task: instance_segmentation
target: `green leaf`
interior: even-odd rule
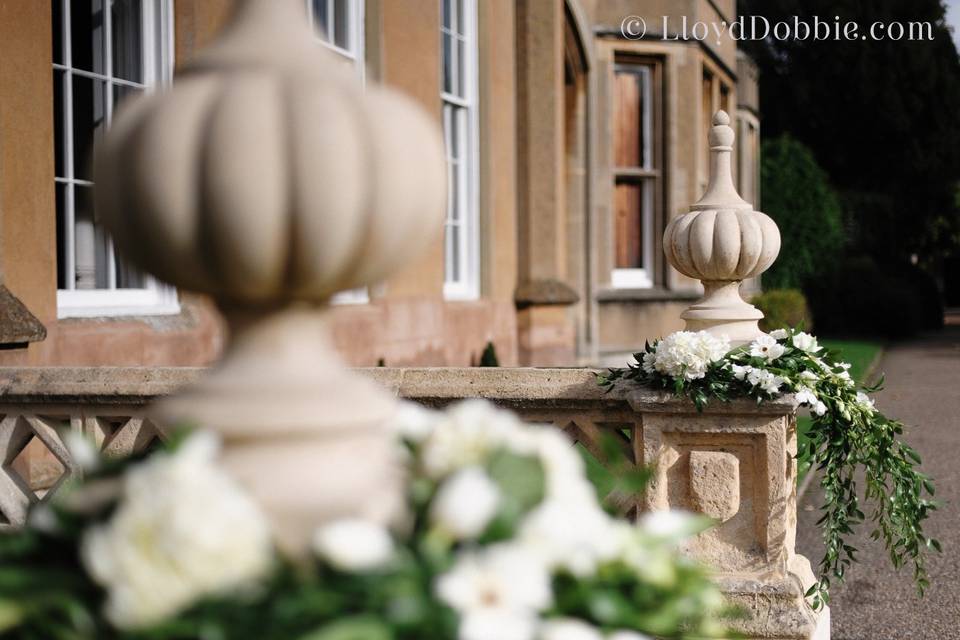
[[[393,635],[389,627],[383,622],[372,617],[364,616],[341,620],[331,623],[300,637],[299,640],[391,640]]]

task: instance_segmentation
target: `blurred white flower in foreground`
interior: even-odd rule
[[[560,618],[546,621],[543,625],[539,636],[539,640],[603,640],[603,636],[597,628],[587,623],[577,619],[567,618]]]
[[[498,487],[482,468],[471,466],[456,472],[442,484],[431,506],[431,521],[456,539],[474,538],[480,535],[486,528],[495,514],[500,503],[500,493]]]
[[[507,638],[519,640],[530,640],[536,628],[537,613],[549,607],[552,602],[550,575],[546,568],[535,555],[518,546],[503,544],[461,553],[452,569],[438,578],[435,590],[439,599],[457,611],[461,618],[460,640],[501,640]]]
[[[157,454],[130,469],[124,478],[121,499],[117,510],[106,523],[90,529],[84,537],[81,553],[82,560],[91,576],[107,590],[106,615],[119,628],[133,628],[160,621],[203,597],[230,591],[255,582],[270,570],[273,558],[273,547],[267,522],[257,507],[222,470],[214,464],[218,443],[211,434],[198,433],[191,436],[173,454]]]
[[[394,551],[393,543],[389,533],[383,526],[360,519],[344,519],[331,522],[319,528],[314,537],[314,551],[332,566],[342,571],[355,571],[360,572],[372,570],[381,567],[392,558]]]

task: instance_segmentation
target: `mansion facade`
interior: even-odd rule
[[[735,20],[735,0],[305,0],[305,15],[317,29],[318,55],[331,56],[363,85],[382,83],[404,92],[432,114],[446,139],[448,175],[446,222],[431,251],[401,273],[374,287],[338,294],[331,316],[336,345],[348,363],[359,366],[463,366],[477,363],[491,344],[501,365],[567,366],[615,361],[649,340],[679,328],[678,314],[699,293],[698,284],[668,267],[660,247],[663,227],[700,197],[708,176],[708,133],[714,111],[729,112],[738,132],[735,173],[741,194],[759,210],[759,127],[756,69],[731,40],[687,41],[658,31],[681,20],[714,22]],[[131,95],[163,89],[229,17],[231,0],[9,0],[0,4],[0,366],[201,366],[218,355],[225,331],[212,302],[178,290],[130,267],[98,223],[93,205],[91,155],[117,108]],[[627,18],[641,18],[651,29],[641,37],[622,26]]]

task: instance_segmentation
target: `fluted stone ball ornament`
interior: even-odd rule
[[[742,280],[758,276],[771,266],[780,251],[780,235],[776,223],[766,214],[753,210],[753,206],[742,199],[734,186],[731,169],[731,157],[735,135],[727,113],[720,111],[715,114],[709,137],[711,159],[709,183],[704,195],[688,212],[672,220],[664,231],[663,246],[667,261],[682,274],[701,280],[705,291],[704,296],[681,314],[689,331],[705,330],[716,335],[725,335],[735,344],[744,344],[761,335],[758,322],[764,315],[740,296],[739,290]]]
[[[182,69],[170,91],[123,104],[96,158],[97,211],[125,257],[169,283],[213,296],[224,313],[232,334],[223,359],[198,384],[156,406],[154,416],[161,424],[190,423],[217,430],[224,440],[223,462],[266,509],[283,546],[302,553],[316,527],[329,519],[360,516],[386,522],[396,515],[402,498],[389,422],[396,407],[394,397],[343,367],[327,339],[325,312],[330,297],[338,291],[378,283],[429,245],[441,228],[445,206],[445,160],[439,128],[424,112],[398,93],[360,84],[330,57],[308,24],[303,0],[238,0],[233,17],[217,40]]]

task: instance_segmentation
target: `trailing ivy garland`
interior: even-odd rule
[[[839,361],[837,353],[824,350],[813,336],[798,330],[777,330],[731,352],[728,342],[705,332],[678,332],[647,346],[634,356],[638,363],[599,376],[599,384],[610,389],[619,381],[634,382],[689,398],[701,412],[710,400],[726,401],[740,397],[752,397],[759,403],[792,392],[799,403],[810,408],[813,421],[804,449],[797,453],[820,472],[825,499],[820,520],[826,551],[820,563],[820,580],[806,593],[817,610],[828,602],[831,578],[842,581],[858,550],[845,540],[867,518],[859,503],[856,473],[862,468],[866,483],[864,497],[870,505],[871,537],[884,543],[894,567],[912,564],[914,581],[921,596],[929,583],[925,566],[925,549],[941,550],[939,542],[924,535],[921,525],[935,508],[933,480],[918,469],[921,461],[916,451],[899,439],[904,425],[879,413],[868,395],[880,389],[881,384],[859,390],[849,373],[850,365]]]

